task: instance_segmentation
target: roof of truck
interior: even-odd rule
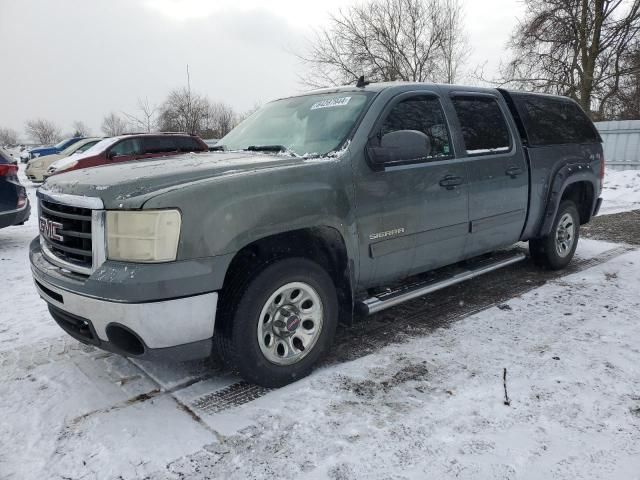
[[[358,87],[355,85],[347,85],[336,87],[327,87],[304,92],[300,95],[310,94],[327,93],[347,91],[362,91],[379,92],[383,90],[394,88],[405,88],[409,86],[414,86],[418,88],[429,86],[439,88],[444,88],[452,90],[467,90],[491,92],[496,92],[497,90],[493,88],[465,86],[461,85],[443,84],[423,82],[390,81],[392,82],[372,82],[362,87]]]
[[[299,96],[315,94],[326,94],[344,92],[379,92],[389,89],[407,89],[407,87],[415,86],[418,90],[425,87],[434,87],[434,89],[444,90],[448,92],[453,91],[459,91],[485,93],[495,94],[501,90],[510,94],[522,94],[552,97],[565,99],[569,99],[568,97],[538,92],[530,92],[513,89],[509,89],[452,84],[447,84],[424,82],[415,82],[393,81],[391,82],[371,82],[362,87],[357,87],[356,84],[334,87],[321,88],[303,92],[293,96]]]

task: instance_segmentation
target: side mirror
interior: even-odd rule
[[[109,151],[107,155],[107,157],[110,161],[111,160],[117,156],[118,156],[118,153],[114,151]]]
[[[429,137],[425,133],[414,130],[400,130],[385,134],[379,141],[377,137],[370,139],[366,149],[368,158],[372,168],[379,170],[383,170],[385,166],[406,162],[416,161],[428,157],[431,153],[431,142]]]

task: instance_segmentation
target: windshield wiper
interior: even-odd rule
[[[274,144],[275,145],[255,145],[249,146],[244,150],[249,151],[272,152],[283,152],[289,154],[293,156],[298,156],[297,154],[286,147],[287,146]]]

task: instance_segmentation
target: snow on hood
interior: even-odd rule
[[[240,175],[267,169],[286,168],[314,163],[318,161],[292,156],[267,154],[256,152],[235,151],[237,152],[213,152],[185,154],[112,164],[96,167],[69,171],[50,177],[40,189],[45,191],[88,196],[96,196],[102,198],[106,206],[115,204],[114,208],[138,208],[145,200],[161,191],[199,181],[214,179],[223,176]],[[124,207],[119,207],[122,199],[129,201]],[[335,161],[335,158],[328,158],[324,161]]]

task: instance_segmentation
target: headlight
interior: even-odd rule
[[[177,210],[143,210],[141,211],[108,211],[106,217],[107,257],[113,260],[148,263],[174,261],[176,258],[181,226],[181,213]]]

